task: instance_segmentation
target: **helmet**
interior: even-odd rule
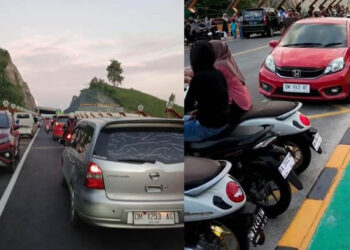
[[[72,112],[68,114],[68,116],[70,119],[74,119],[75,118],[75,114]]]

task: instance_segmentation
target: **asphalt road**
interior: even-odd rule
[[[303,104],[301,111],[311,118],[311,123],[313,127],[317,128],[323,139],[322,145],[323,153],[321,156],[313,152],[312,160],[310,165],[306,171],[300,175],[300,179],[303,183],[304,187],[302,191],[293,194],[292,202],[289,208],[285,213],[274,219],[269,220],[266,229],[266,240],[265,244],[257,249],[273,249],[277,246],[278,242],[294,217],[304,199],[323,168],[334,149],[339,142],[346,130],[350,125],[350,105],[343,102],[309,102]],[[268,38],[258,37],[247,39],[241,39],[226,41],[236,61],[246,80],[246,83],[250,91],[254,103],[258,103],[262,101],[266,101],[266,98],[258,93],[258,73],[263,62],[271,50],[268,44],[270,40],[279,39],[279,35],[276,34],[273,38]],[[185,67],[189,67],[189,48],[185,48]],[[338,114],[342,111],[342,114]]]
[[[23,249],[29,250],[54,249],[76,250],[99,249],[183,249],[183,229],[142,230],[110,229],[95,227],[87,225],[76,230],[69,223],[69,211],[70,207],[68,190],[60,185],[60,179],[59,164],[63,146],[52,140],[52,134],[46,134],[42,129],[36,138],[31,148],[0,220],[0,249],[14,250]],[[12,175],[1,171],[0,176],[0,193],[3,193]],[[27,144],[23,144],[21,153],[22,155]]]

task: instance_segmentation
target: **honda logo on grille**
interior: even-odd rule
[[[300,69],[296,69],[292,71],[293,73],[293,77],[298,78],[302,77],[301,76],[301,70]]]
[[[157,172],[153,172],[149,174],[150,179],[153,180],[158,180],[160,176],[161,175]]]

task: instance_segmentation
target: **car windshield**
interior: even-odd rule
[[[64,123],[65,125],[66,121],[67,123],[68,117],[59,117],[58,120],[59,123]]]
[[[146,129],[142,131],[138,130],[114,130],[111,129],[107,130],[101,130],[94,149],[94,157],[114,161],[133,162],[137,163],[152,162],[158,161],[167,164],[180,163],[184,161],[184,142],[183,131],[176,130],[170,131],[169,130],[165,131]]]
[[[246,10],[244,13],[244,18],[261,18],[263,11],[261,10]]]
[[[8,128],[9,126],[7,116],[4,114],[0,114],[0,128]]]
[[[18,119],[29,119],[30,118],[29,114],[17,114],[16,117]]]
[[[283,47],[312,47],[335,48],[343,48],[347,46],[346,31],[346,26],[342,24],[294,24],[283,38],[279,45]]]

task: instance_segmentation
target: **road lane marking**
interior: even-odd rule
[[[332,105],[335,107],[339,109],[339,111],[335,111],[323,113],[322,114],[310,115],[307,117],[310,119],[316,119],[323,118],[327,117],[334,116],[342,114],[350,113],[350,109],[343,106],[337,105]]]
[[[36,133],[32,140],[28,146],[19,163],[17,166],[15,171],[12,176],[10,181],[6,188],[6,189],[1,198],[0,203],[0,217],[1,217],[7,203],[18,177],[23,165],[32,146],[40,130],[40,128]]]

